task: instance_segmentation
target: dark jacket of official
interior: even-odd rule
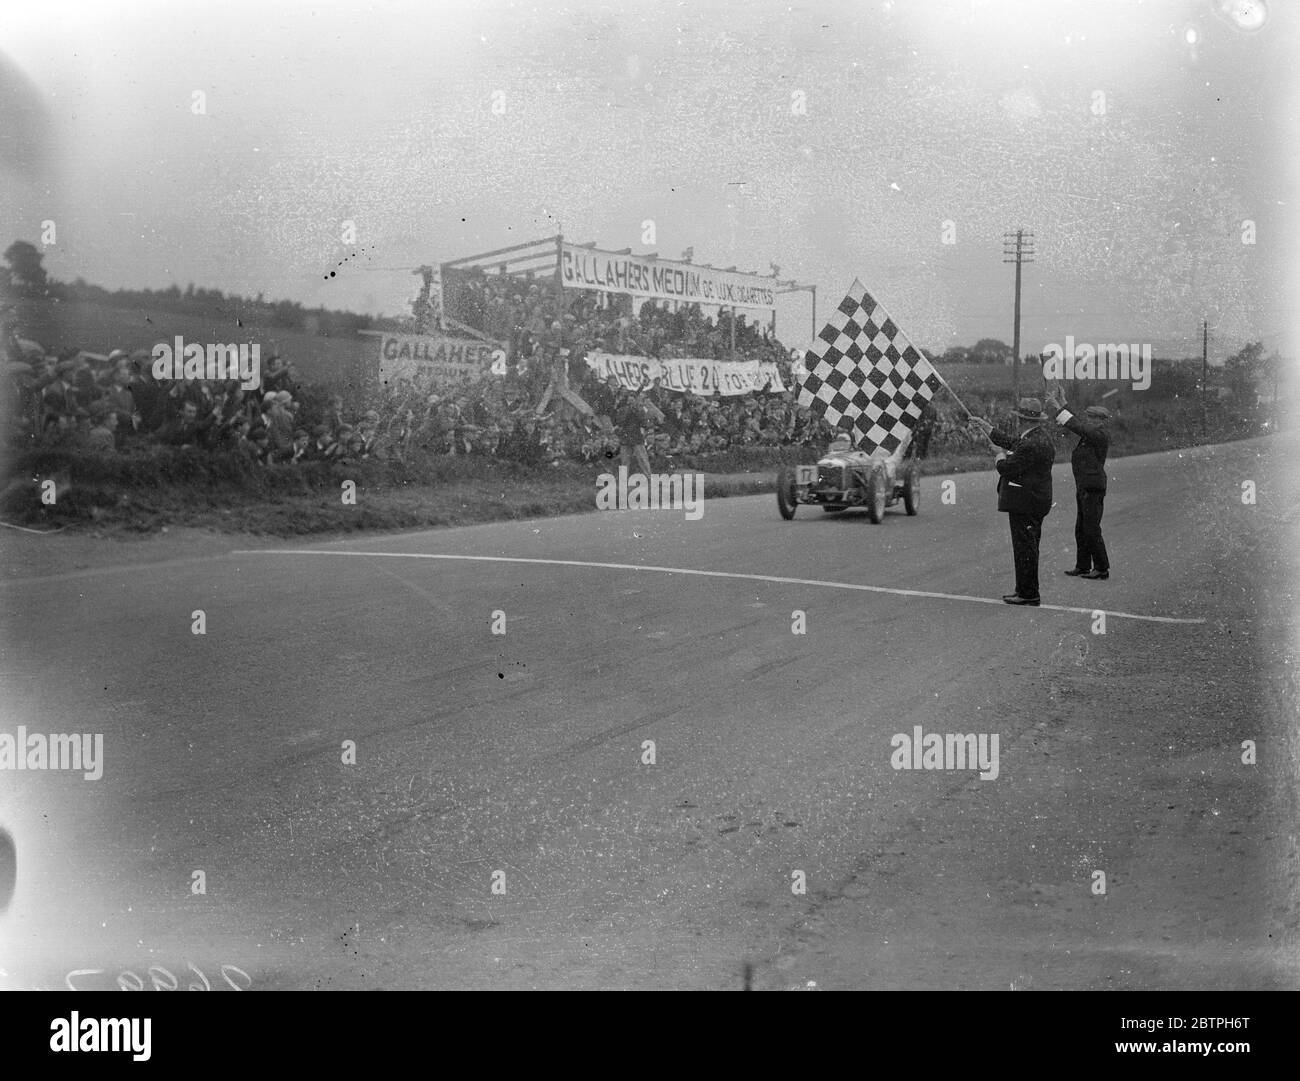
[[[1105,466],[1109,445],[1109,435],[1104,425],[1083,416],[1072,415],[1061,425],[1078,436],[1079,440],[1072,452],[1071,459],[1072,469],[1077,488],[1084,490],[1105,491],[1107,487]]]
[[[1009,452],[1007,456],[996,463],[1000,478],[998,488],[998,511],[1025,514],[1044,518],[1050,511],[1053,502],[1051,472],[1055,456],[1055,446],[1048,431],[1040,425],[1030,429],[1019,437],[996,429],[988,436],[993,443]]]

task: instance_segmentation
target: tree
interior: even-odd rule
[[[1012,350],[1006,343],[995,339],[982,339],[975,344],[970,351],[970,360],[976,363],[989,364],[1008,363],[1012,355]]]
[[[36,247],[26,241],[14,241],[2,255],[9,264],[11,287],[19,296],[34,297],[46,295],[47,275],[41,264],[44,255]]]
[[[971,349],[960,346],[953,346],[944,351],[941,358],[941,362],[947,364],[962,364],[970,362]]]
[[[1152,360],[1151,373],[1151,384],[1148,396],[1153,399],[1192,398],[1199,392],[1201,369],[1200,359],[1178,361],[1158,358]]]
[[[1275,398],[1280,371],[1280,356],[1276,353],[1265,356],[1262,340],[1245,345],[1238,353],[1229,357],[1225,363],[1225,382],[1233,398],[1239,405],[1254,407],[1261,391],[1267,391]]]

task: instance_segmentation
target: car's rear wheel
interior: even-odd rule
[[[918,513],[920,501],[920,477],[918,467],[913,463],[905,482],[903,499],[907,515],[914,516]]]
[[[882,523],[887,505],[888,494],[885,475],[883,469],[878,469],[873,472],[870,482],[870,494],[868,502],[868,510],[870,521],[874,524]]]
[[[795,516],[797,505],[795,474],[791,467],[784,467],[779,470],[777,479],[776,492],[778,507],[781,517],[786,520],[792,520]]]

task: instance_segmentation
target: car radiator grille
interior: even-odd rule
[[[843,489],[843,471],[841,467],[835,466],[824,465],[819,466],[818,487],[839,489]]]

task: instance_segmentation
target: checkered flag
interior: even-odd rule
[[[892,454],[916,425],[924,409],[944,380],[857,279],[806,355],[797,402],[853,436],[855,445],[871,453],[880,446]]]

